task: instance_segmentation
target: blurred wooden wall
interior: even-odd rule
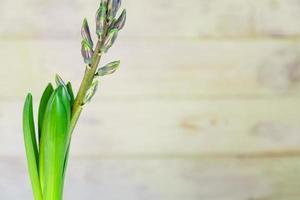
[[[91,104],[87,105],[75,131],[67,180],[65,199],[82,200],[201,200],[298,200],[300,195],[300,44],[300,0],[254,0],[250,1],[234,0],[123,0],[128,12],[128,21],[125,30],[120,33],[118,40],[102,63],[118,59],[122,61],[121,69],[113,75],[102,80],[100,89]],[[80,28],[83,17],[87,17],[94,31],[94,16],[99,0],[1,0],[0,5],[0,46],[1,69],[0,88],[0,199],[11,200],[28,200],[32,199],[25,161],[21,124],[21,111],[26,93],[31,90],[37,103],[44,87],[58,73],[65,79],[71,80],[77,88],[81,80],[84,68],[80,52]]]

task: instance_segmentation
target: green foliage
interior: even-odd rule
[[[40,141],[42,125],[43,120],[46,109],[46,107],[50,97],[52,94],[54,90],[52,85],[50,82],[44,91],[40,101],[38,115],[38,127],[39,141]]]
[[[67,141],[68,135],[68,131],[70,123],[71,117],[71,109],[70,100],[68,97],[66,89],[62,86],[59,86],[54,92],[50,98],[46,109],[46,113],[43,120],[42,132],[40,146],[40,158],[39,167],[43,172],[40,177],[43,194],[45,200],[58,200],[62,199],[63,183],[64,183],[63,176],[64,164],[66,153],[68,148],[67,144],[70,143]]]
[[[66,161],[68,156],[71,134],[70,130],[74,129],[70,127],[71,121],[71,115],[72,103],[74,99],[73,91],[69,82],[66,87],[61,80],[57,83],[60,83],[56,89],[49,83],[42,96],[40,101],[38,117],[39,137],[39,143],[37,144],[34,127],[32,103],[32,97],[29,93],[25,102],[23,116],[23,124],[26,152],[31,180],[33,188],[35,200],[62,200],[64,178]]]
[[[43,199],[39,177],[39,170],[38,165],[39,155],[37,145],[35,132],[34,125],[33,113],[32,102],[32,95],[28,94],[24,105],[23,114],[23,129],[25,146],[27,158],[29,173],[32,185],[35,200],[41,200]]]
[[[70,82],[68,82],[66,86],[68,93],[70,96],[70,102],[72,106],[73,104],[75,99],[72,86]]]

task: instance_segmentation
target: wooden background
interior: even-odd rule
[[[300,193],[300,0],[294,0],[146,0],[123,0],[128,12],[128,23],[115,45],[105,58],[103,63],[115,59],[122,59],[122,66],[117,73],[102,80],[100,89],[93,101],[86,107],[74,135],[65,194],[65,200],[269,200],[299,200]],[[37,102],[45,85],[58,73],[65,79],[71,80],[77,88],[81,80],[84,68],[80,52],[80,28],[83,17],[87,17],[93,29],[98,0],[0,0],[0,54],[1,64],[0,95],[0,200],[33,200],[27,174],[21,128],[21,114],[24,98],[29,89]]]

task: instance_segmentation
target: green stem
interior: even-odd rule
[[[102,55],[101,49],[102,43],[101,41],[98,41],[94,52],[95,52],[92,59],[92,64],[86,68],[85,74],[82,81],[74,103],[72,109],[72,116],[70,125],[68,133],[68,139],[67,149],[65,157],[63,173],[63,177],[65,177],[67,163],[68,163],[69,150],[71,141],[71,136],[79,118],[83,108],[83,102],[87,91],[91,85],[93,81],[94,77]]]
[[[92,63],[88,66],[86,67],[85,74],[82,81],[74,102],[72,109],[72,121],[75,123],[71,123],[71,125],[70,130],[73,131],[80,116],[82,109],[84,99],[88,89],[89,89],[93,81],[94,77],[102,56],[102,52],[101,49],[103,45],[104,41],[104,39],[107,34],[108,28],[108,27],[107,23],[104,27],[103,35],[104,37],[101,39],[99,39],[95,48],[94,53],[92,60]]]
[[[92,63],[88,66],[86,67],[85,74],[82,81],[76,97],[72,108],[72,121],[70,129],[72,131],[71,135],[73,131],[80,116],[82,109],[83,103],[85,96],[93,81],[96,71],[101,59],[102,55],[101,48],[103,44],[102,40],[98,40],[94,53],[92,60]]]
[[[92,64],[86,68],[85,74],[80,86],[79,90],[76,97],[72,110],[72,117],[82,105],[87,91],[91,85],[95,75],[95,73],[99,64],[102,54],[100,50],[100,49],[102,45],[100,41],[98,41],[96,46],[94,55],[92,59]]]

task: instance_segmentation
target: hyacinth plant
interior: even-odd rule
[[[38,112],[37,123],[38,130],[36,136],[33,114],[32,96],[29,92],[25,101],[23,112],[23,129],[28,168],[35,200],[63,200],[63,194],[64,182],[72,133],[75,127],[84,105],[90,101],[96,92],[98,85],[98,79],[105,75],[112,74],[118,67],[120,63],[119,61],[112,62],[100,68],[98,66],[102,55],[106,53],[114,43],[117,37],[118,33],[124,26],[126,19],[126,10],[123,10],[117,18],[118,11],[121,5],[121,0],[101,0],[100,6],[96,13],[96,32],[98,39],[97,43],[94,48],[87,20],[84,19],[81,31],[82,39],[82,45],[81,52],[86,66],[85,73],[76,97],[74,95],[70,81],[66,83],[56,74],[56,88],[50,82],[44,91],[40,101]]]

